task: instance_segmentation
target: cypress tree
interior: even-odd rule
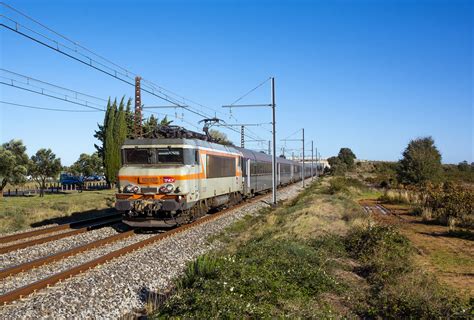
[[[120,102],[119,106],[115,120],[114,127],[114,141],[115,145],[114,152],[114,166],[115,174],[116,176],[121,166],[121,147],[127,137],[128,131],[126,117],[125,105],[124,101],[125,97],[123,97]]]
[[[109,118],[109,113],[111,105],[110,96],[107,103],[106,112],[104,118],[103,124],[102,125],[98,124],[98,130],[95,131],[94,136],[94,137],[100,141],[101,145],[95,144],[94,145],[99,155],[103,162],[104,162],[104,158],[105,138],[105,134],[107,122],[108,116]]]
[[[109,108],[106,119],[105,131],[104,146],[104,165],[107,182],[111,184],[115,184],[116,180],[116,172],[114,169],[114,158],[116,155],[116,145],[114,137],[115,120],[117,111],[117,104],[116,99],[113,104]]]
[[[132,99],[130,97],[127,102],[125,113],[126,117],[127,129],[127,138],[133,138],[133,137],[134,131],[133,133],[134,125],[134,112],[132,112],[131,107],[132,103]]]

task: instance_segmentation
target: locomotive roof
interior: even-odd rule
[[[217,150],[230,152],[237,153],[241,153],[245,158],[249,158],[253,160],[269,162],[273,161],[272,160],[272,156],[265,153],[254,151],[240,147],[224,145],[203,140],[196,139],[174,138],[161,138],[157,139],[126,139],[123,146],[138,146],[161,145],[175,145],[180,144],[204,147]],[[279,157],[277,157],[277,162],[282,163],[294,164],[298,164],[298,162]]]
[[[158,139],[126,139],[123,146],[128,146],[163,145],[178,145],[180,144],[187,145],[204,147],[217,150],[237,153],[238,151],[237,149],[231,146],[228,146],[203,140],[196,139],[174,138],[162,138]]]

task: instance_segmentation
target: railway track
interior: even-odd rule
[[[260,201],[266,194],[258,196],[247,202],[243,202],[213,214],[205,216],[189,224],[184,225],[163,233],[159,234],[129,245],[84,263],[19,288],[6,293],[0,296],[0,305],[4,305],[10,303],[27,296],[37,291],[55,284],[64,280],[82,273],[97,266],[142,248],[203,224],[217,219],[232,211],[250,203],[254,203]],[[45,264],[51,263],[104,245],[110,243],[127,238],[133,235],[135,231],[131,230],[113,236],[92,242],[85,245],[61,252],[45,257],[26,263],[8,268],[0,271],[0,279],[39,267]]]
[[[127,238],[133,235],[135,231],[134,230],[131,230],[91,242],[84,245],[80,246],[54,254],[18,265],[0,270],[0,279],[34,269],[35,268],[72,256],[111,243]]]
[[[369,213],[376,214],[380,214],[384,216],[393,215],[400,219],[404,219],[395,213],[389,208],[388,208],[383,204],[376,200],[369,199],[371,200],[361,200],[360,199],[359,204],[363,209],[366,213],[371,214]]]
[[[48,242],[57,240],[86,232],[98,228],[116,223],[122,220],[119,214],[110,215],[84,220],[62,225],[16,234],[0,238],[0,243],[3,244],[14,242],[13,244],[0,247],[0,254],[2,254],[28,247]],[[44,237],[37,238],[30,240],[27,239],[43,235],[44,235]],[[56,233],[58,232],[71,229],[71,231]],[[54,235],[46,236],[49,234],[53,234]],[[19,241],[24,240],[26,241]]]

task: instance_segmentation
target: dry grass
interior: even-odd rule
[[[474,270],[474,249],[472,232],[465,230],[457,230],[454,232],[445,226],[437,223],[433,223],[433,219],[431,210],[426,208],[422,209],[421,216],[415,216],[411,214],[412,210],[409,205],[399,205],[384,205],[397,215],[378,215],[378,222],[383,224],[396,225],[403,234],[408,238],[419,254],[415,256],[417,265],[419,265],[421,270],[426,270],[430,272],[443,283],[447,284],[447,286],[455,288],[461,298],[468,300],[474,295],[474,277],[472,277],[472,270]]]
[[[31,197],[5,197],[0,199],[0,233],[4,233],[24,229],[32,225],[49,219],[70,216],[74,214],[91,213],[113,207],[115,190],[104,190],[102,191],[89,191],[80,193],[76,192],[67,194],[47,194],[42,198],[37,196]]]
[[[408,204],[416,206],[422,206],[426,203],[427,197],[424,193],[411,190],[395,189],[391,189],[385,191],[383,195],[379,197],[379,201],[380,200],[386,203],[393,204]]]
[[[365,224],[367,217],[363,213],[361,208],[350,205],[345,198],[338,198],[322,195],[320,197],[314,198],[304,208],[293,213],[294,219],[289,220],[286,225],[282,228],[282,232],[286,233],[288,231],[302,239],[310,239],[329,234],[343,235],[354,225]]]
[[[427,222],[427,221],[431,221],[433,218],[433,213],[431,208],[423,207],[421,215],[422,219],[422,221]]]

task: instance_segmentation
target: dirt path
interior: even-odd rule
[[[461,296],[468,298],[474,296],[474,240],[471,235],[461,232],[453,233],[449,233],[447,227],[427,222],[423,222],[421,218],[410,215],[410,207],[403,205],[396,205],[382,204],[374,200],[363,200],[359,202],[364,208],[372,214],[375,220],[381,223],[398,226],[400,230],[412,243],[418,252],[417,259],[419,264],[435,274],[439,280],[451,286],[457,290]]]

